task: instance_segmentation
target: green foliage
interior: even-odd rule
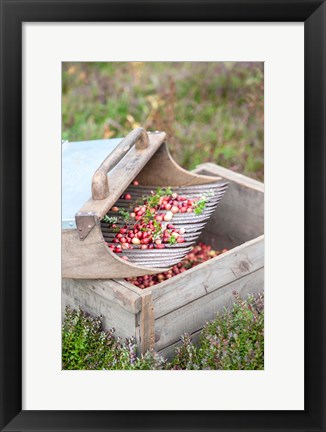
[[[213,193],[204,193],[200,198],[200,199],[195,202],[193,207],[195,215],[200,215],[204,210],[205,209],[210,196],[212,196],[215,194]]]
[[[162,237],[164,228],[163,228],[159,222],[154,219],[153,222],[154,230],[152,234],[153,238],[154,241],[161,238]]]
[[[200,215],[204,210],[206,208],[207,200],[208,200],[206,196],[199,199],[199,200],[195,202],[193,207],[195,215]]]
[[[234,292],[235,300],[233,308],[227,309],[217,315],[215,320],[207,324],[202,331],[197,346],[192,342],[190,336],[186,334],[181,337],[182,344],[176,349],[174,359],[168,362],[151,350],[137,359],[136,353],[137,349],[133,337],[124,341],[119,338],[114,337],[114,329],[103,331],[101,317],[94,318],[81,311],[77,311],[67,308],[64,323],[62,329],[62,369],[74,369],[91,370],[95,369],[152,370],[197,370],[208,369],[231,370],[262,370],[264,366],[264,299],[262,295],[250,296],[245,300]]]
[[[166,187],[168,188],[157,188],[155,193],[150,194],[152,195],[143,196],[143,202],[147,202],[146,203],[148,209],[157,207],[159,203],[160,198],[163,197],[172,195],[173,191],[170,187]]]
[[[119,215],[120,215],[123,221],[123,222],[127,223],[130,222],[131,216],[130,218],[130,214],[127,210],[121,209],[119,211]]]
[[[160,188],[161,187],[157,188],[156,193],[157,196],[162,197],[167,196],[171,196],[173,192],[171,188],[172,187]]]
[[[113,370],[158,369],[162,369],[166,362],[160,357],[153,353],[148,353],[144,356],[137,358],[136,354],[137,348],[133,338],[127,339],[123,342],[120,338],[114,338],[114,329],[107,331],[103,331],[101,317],[94,318],[80,310],[76,311],[66,307],[65,316],[65,320],[62,329],[62,369],[67,370],[100,370],[104,369]]]
[[[213,162],[261,180],[263,179],[264,87],[264,67],[262,62],[147,62],[69,63],[65,62],[62,71],[62,110],[63,138],[72,141],[120,137],[125,136],[131,129],[141,125],[150,130],[163,130],[167,133],[169,149],[178,162],[185,168],[190,169],[203,162]]]
[[[208,369],[231,370],[262,370],[264,367],[264,321],[263,296],[251,297],[244,301],[236,292],[235,297],[236,303],[232,309],[225,309],[223,313],[218,314],[215,320],[207,324],[202,331],[198,347],[191,342],[189,336],[184,336],[182,340],[182,345],[177,350],[176,355],[172,363],[174,369]]]
[[[171,235],[168,240],[168,242],[171,246],[172,245],[177,243],[176,237],[172,235]]]
[[[118,218],[114,216],[111,217],[107,215],[104,215],[102,219],[103,222],[112,224],[116,224],[118,222]]]

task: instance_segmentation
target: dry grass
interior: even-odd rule
[[[167,132],[169,147],[173,155],[180,164],[190,170],[200,163],[210,161],[263,181],[263,130],[264,122],[263,63],[226,62],[208,63],[199,62],[171,63],[154,62],[150,63],[130,62],[128,63],[65,63],[63,67],[63,96],[62,100],[63,124],[62,137],[71,141],[119,137],[126,135],[131,129],[140,125],[149,130],[163,130]]]

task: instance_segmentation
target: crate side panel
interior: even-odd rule
[[[247,274],[251,273],[264,266],[264,236],[244,244],[220,256],[208,261],[169,280],[161,288],[159,283],[153,290],[152,288],[155,317],[158,318],[199,298]]]
[[[212,245],[213,248],[218,249],[225,248],[230,249],[234,247],[259,236],[264,233],[264,189],[263,184],[228,170],[223,170],[219,167],[213,164],[202,165],[196,172],[212,175],[213,174],[225,176],[225,179],[229,181],[229,187],[221,201],[205,227],[199,239],[199,241]]]
[[[179,340],[181,335],[185,333],[193,333],[199,330],[209,321],[214,319],[217,312],[222,311],[224,307],[229,307],[235,302],[232,293],[234,290],[238,292],[243,296],[260,292],[263,292],[264,280],[264,268],[262,268],[241,278],[198,299],[155,320],[155,327],[156,351],[159,351],[175,342]]]
[[[78,285],[86,290],[88,289],[92,291],[105,299],[105,300],[115,302],[121,307],[129,312],[134,313],[138,313],[141,309],[141,297],[127,287],[120,284],[112,280],[88,279],[63,279],[63,284],[68,283],[72,281]]]
[[[94,316],[103,315],[103,325],[105,329],[115,327],[115,335],[123,338],[135,336],[136,328],[136,314],[128,311],[120,306],[118,302],[114,299],[105,298],[85,284],[79,282],[79,280],[65,279],[62,284],[62,317],[64,317],[64,312],[66,305],[76,309],[80,308],[84,311]]]

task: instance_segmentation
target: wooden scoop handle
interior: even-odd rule
[[[149,142],[148,134],[144,128],[136,128],[128,134],[107,158],[102,163],[93,175],[92,182],[92,200],[102,200],[108,197],[109,193],[109,183],[107,174],[112,168],[118,164],[121,160],[129,151],[134,146],[140,150],[148,148]]]

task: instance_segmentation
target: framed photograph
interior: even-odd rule
[[[320,1],[231,2],[155,2],[69,1],[15,2],[1,1],[2,34],[1,43],[1,336],[1,430],[268,430],[325,430],[325,287],[324,272],[325,176],[325,3]],[[181,332],[195,336],[219,308],[228,305],[231,285],[238,294],[265,293],[265,304],[247,304],[252,317],[247,327],[256,350],[241,345],[241,355],[232,350],[236,339],[230,329],[222,342],[212,333],[207,340],[215,346],[213,358],[187,340],[179,349]],[[190,247],[197,234],[195,217],[211,216],[224,193],[229,209],[203,231],[196,257]],[[134,336],[127,344],[116,342],[118,357],[103,356],[103,347],[115,340],[108,329],[115,325],[117,336]],[[77,332],[90,332],[93,339],[87,339],[90,356],[80,357],[80,347],[85,348]],[[65,306],[82,307],[83,315],[68,310],[62,325]],[[86,179],[75,167],[93,166]],[[104,311],[104,324],[84,314],[101,315]],[[220,315],[218,326],[227,326],[228,315]],[[191,218],[190,231],[177,218]],[[235,108],[233,125],[224,113]],[[221,125],[213,137],[209,122]],[[95,334],[94,329],[103,325],[105,332]],[[226,276],[216,283],[217,271]],[[188,267],[199,259],[199,269]],[[173,284],[187,289],[171,291]],[[179,355],[172,360],[171,353],[177,348]],[[144,256],[153,249],[151,260]],[[151,275],[143,277],[145,267]],[[154,183],[155,193],[147,188]]]

